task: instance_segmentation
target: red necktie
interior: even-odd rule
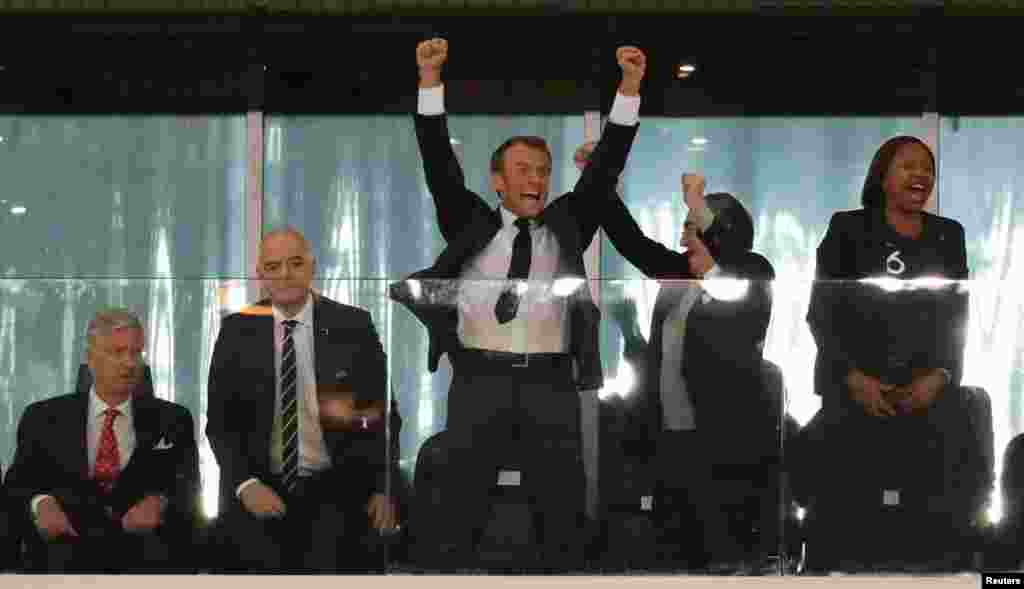
[[[114,420],[121,414],[117,409],[107,409],[104,413],[106,418],[99,442],[94,471],[94,478],[106,492],[111,492],[120,470],[120,458],[116,435],[113,429]]]

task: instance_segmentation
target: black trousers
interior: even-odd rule
[[[225,516],[224,529],[226,548],[231,556],[222,571],[232,573],[288,573],[293,574],[316,573],[383,573],[387,562],[387,545],[371,527],[366,508],[371,492],[364,485],[342,476],[340,468],[318,477],[300,477],[293,492],[286,492],[276,480],[267,482],[286,503],[286,515],[282,518],[257,518],[249,513],[239,500],[234,500]]]
[[[959,550],[970,525],[971,507],[976,503],[985,462],[970,426],[969,407],[963,389],[947,386],[926,411],[919,414],[880,418],[870,416],[846,394],[823,399],[824,417],[820,493],[814,507],[822,521],[815,527],[844,533],[825,533],[828,559],[833,561],[886,562],[931,560]]]
[[[709,447],[709,437],[694,431],[662,431],[657,441],[655,513],[660,529],[660,543],[663,548],[673,548],[667,556],[671,560],[684,562],[687,566],[699,567],[711,562],[734,562],[747,558],[752,550],[759,549],[766,552],[778,545],[778,504],[779,472],[771,465],[721,463],[714,448]],[[754,527],[763,531],[759,546],[748,545]]]
[[[69,514],[79,537],[62,537],[52,541],[44,540],[33,524],[29,523],[30,533],[26,539],[28,554],[27,570],[34,573],[85,574],[182,574],[193,572],[196,568],[190,558],[191,538],[186,530],[164,527],[148,533],[127,533],[120,524],[103,513]]]
[[[446,435],[449,448],[448,460],[441,482],[440,505],[446,516],[446,530],[440,530],[440,552],[447,555],[445,565],[472,566],[472,555],[489,513],[489,496],[496,483],[498,469],[516,461],[522,469],[522,486],[531,498],[538,521],[538,533],[544,566],[573,569],[583,565],[581,524],[585,501],[585,486],[581,452],[579,398],[573,382],[571,359],[567,354],[530,356],[522,367],[504,360],[491,358],[485,353],[463,350],[454,357],[454,377],[449,391]],[[465,563],[453,562],[447,557],[466,558]]]

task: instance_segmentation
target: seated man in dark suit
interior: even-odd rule
[[[306,239],[293,228],[268,233],[262,241],[257,272],[270,297],[224,320],[216,343],[209,373],[208,437],[221,470],[220,510],[229,544],[238,556],[230,567],[248,571],[300,571],[381,570],[386,562],[380,535],[397,530],[396,507],[388,492],[391,458],[397,455],[389,446],[384,417],[387,400],[385,355],[369,313],[328,299],[310,290],[316,264]],[[392,412],[392,432],[397,440],[396,412]]]
[[[188,409],[164,400],[137,394],[142,379],[144,334],[139,317],[122,308],[97,313],[88,328],[88,364],[95,378],[89,391],[52,398],[28,405],[19,423],[16,455],[4,482],[13,505],[32,518],[36,532],[27,536],[30,563],[42,563],[47,572],[174,572],[189,564],[181,560],[179,552],[190,549],[198,485],[198,457],[192,417]]]

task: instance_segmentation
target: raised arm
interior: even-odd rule
[[[601,224],[611,242],[618,252],[649,278],[664,278],[685,279],[694,277],[689,268],[686,255],[669,249],[644,234],[616,192],[612,191],[601,200]]]
[[[419,43],[416,49],[416,58],[419,71],[419,91],[417,113],[414,118],[416,135],[424,168],[426,182],[434,201],[440,232],[446,241],[452,241],[482,208],[485,212],[488,206],[480,197],[466,188],[463,172],[451,145],[444,108],[444,87],[441,80],[441,70],[447,58],[448,44],[444,39],[435,38]]]
[[[584,246],[590,242],[600,223],[598,209],[594,203],[616,188],[637,130],[640,99],[639,91],[646,67],[646,57],[640,49],[626,46],[617,49],[616,58],[622,71],[622,78],[605,128],[572,192],[567,198],[572,217],[576,220]]]
[[[673,251],[644,234],[616,192],[612,191],[604,196],[601,203],[601,224],[612,243],[621,254],[649,278],[686,279],[697,278],[696,274],[691,267],[689,256]],[[695,174],[683,174],[682,178],[684,201],[691,210],[697,211],[697,217],[706,237],[710,234],[706,232],[717,227],[714,215],[706,205],[704,197],[705,180],[702,176]],[[718,230],[714,235],[722,235],[722,231]]]

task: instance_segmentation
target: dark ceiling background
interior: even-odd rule
[[[413,50],[418,40],[437,35],[450,39],[450,60],[445,72],[451,111],[486,113],[567,113],[608,106],[618,78],[613,50],[623,43],[640,45],[649,55],[644,114],[676,116],[904,114],[937,111],[944,114],[1018,114],[1024,111],[1024,77],[1017,66],[1023,20],[1016,2],[710,2],[681,4],[654,0],[520,1],[282,2],[155,3],[149,12],[125,13],[117,2],[48,3],[59,9],[43,10],[24,1],[0,0],[0,110],[7,112],[191,112],[238,111],[256,107],[271,111],[352,113],[407,112],[414,107],[416,75]],[[697,62],[698,72],[683,81],[674,77],[675,67],[683,60]]]

